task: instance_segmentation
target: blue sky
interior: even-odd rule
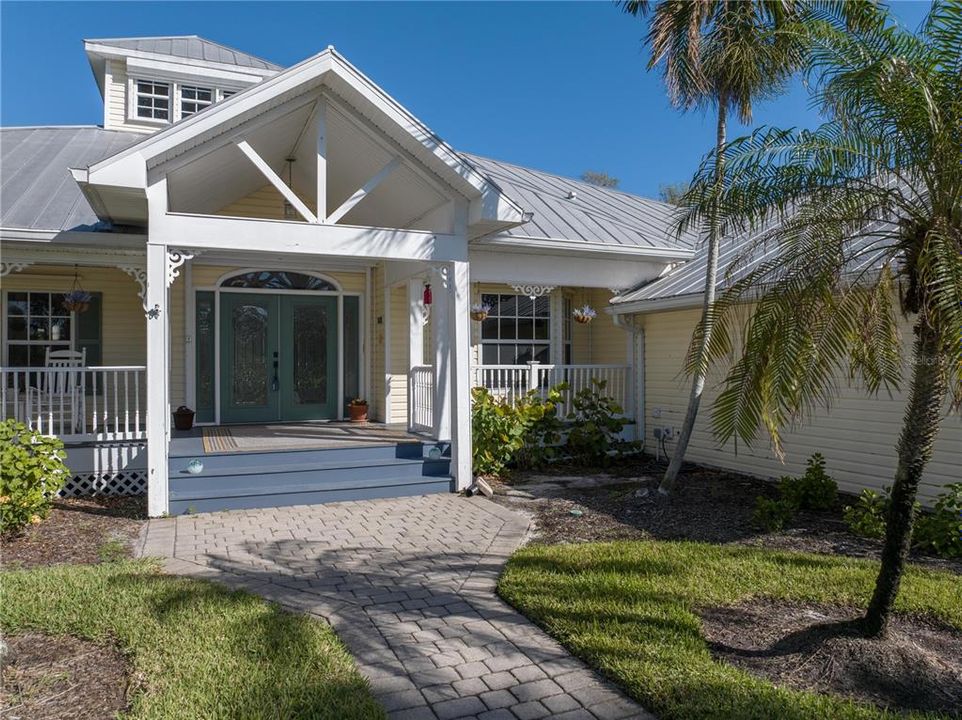
[[[603,170],[620,179],[622,190],[655,197],[660,184],[688,179],[713,139],[713,117],[698,113],[683,115],[669,108],[659,74],[645,72],[644,22],[625,16],[610,2],[574,2],[214,3],[184,2],[46,3],[0,2],[0,121],[4,126],[54,124],[99,124],[102,120],[101,100],[82,49],[82,38],[197,34],[287,66],[332,45],[456,148],[574,177],[587,169]],[[755,124],[814,125],[818,120],[798,82],[787,94],[756,107]],[[914,29],[927,11],[928,2],[891,2],[894,13]]]

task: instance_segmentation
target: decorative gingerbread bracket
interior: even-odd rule
[[[522,284],[518,285],[510,285],[517,293],[525,295],[534,301],[535,298],[550,294],[555,288],[555,286],[538,285],[530,284]]]

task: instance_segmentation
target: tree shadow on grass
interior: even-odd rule
[[[135,632],[157,635],[151,639],[161,648],[151,667],[162,668],[166,679],[158,684],[147,677],[148,693],[160,686],[168,697],[148,698],[145,703],[164,707],[184,701],[194,717],[253,717],[355,719],[383,718],[383,711],[371,696],[364,680],[353,669],[352,662],[326,627],[311,626],[315,621],[243,592],[231,590],[210,582],[159,575],[131,573],[114,576],[110,583],[119,596],[141,598],[145,615],[157,623]]]

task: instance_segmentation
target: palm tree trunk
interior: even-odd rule
[[[930,458],[939,426],[940,415],[947,390],[944,360],[939,350],[939,333],[920,317],[916,322],[914,366],[909,397],[897,450],[897,466],[888,514],[885,540],[881,558],[881,566],[873,595],[864,620],[865,634],[870,637],[884,637],[887,632],[889,619],[899,588],[911,541],[917,491],[923,470]]]
[[[709,221],[708,244],[708,256],[701,321],[702,331],[687,411],[672,458],[659,487],[660,493],[667,494],[673,490],[691,438],[705,384],[707,368],[707,352],[712,329],[713,317],[711,311],[715,298],[717,271],[719,251],[719,197],[723,188],[725,169],[723,151],[726,140],[727,122],[727,97],[723,94],[719,96],[716,135],[715,196]]]

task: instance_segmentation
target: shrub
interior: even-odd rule
[[[779,500],[773,500],[758,496],[752,518],[754,524],[761,529],[768,531],[780,530],[790,521],[799,510],[823,511],[833,507],[837,498],[837,483],[825,470],[825,459],[819,452],[808,458],[806,472],[800,477],[783,476],[778,484]]]
[[[24,424],[13,420],[0,421],[0,532],[5,534],[17,532],[30,523],[38,522],[48,515],[50,503],[62,487],[67,478],[68,472],[64,463],[65,455],[62,441],[31,430]]]
[[[607,382],[603,380],[593,380],[592,385],[579,391],[572,400],[573,409],[567,417],[571,424],[567,440],[567,447],[574,461],[590,465],[607,464],[610,459],[609,451],[623,446],[620,436],[626,422],[622,415],[623,410],[612,398],[604,394]]]
[[[946,492],[940,494],[932,512],[920,514],[917,519],[914,534],[914,542],[920,548],[934,552],[942,557],[962,557],[962,483],[955,483],[946,486]]]
[[[888,490],[881,494],[871,489],[864,489],[860,495],[855,505],[844,507],[843,518],[852,533],[860,536],[872,538],[880,538],[884,536],[889,503]]]
[[[550,460],[557,451],[556,446],[560,438],[560,421],[557,417],[557,405],[565,386],[560,385],[550,389],[544,398],[538,391],[531,391],[512,402],[493,396],[486,388],[473,388],[472,393],[472,414],[473,468],[475,473],[496,475],[502,473],[508,465],[515,464],[525,467],[534,467]]]
[[[780,492],[783,500],[795,509],[818,511],[832,509],[837,499],[837,483],[825,470],[825,458],[819,453],[815,453],[808,459],[805,473],[801,477],[795,478],[786,476],[780,480]]]
[[[762,530],[769,532],[781,530],[793,517],[795,513],[795,508],[782,499],[771,499],[758,495],[752,517],[752,521],[755,526]]]

